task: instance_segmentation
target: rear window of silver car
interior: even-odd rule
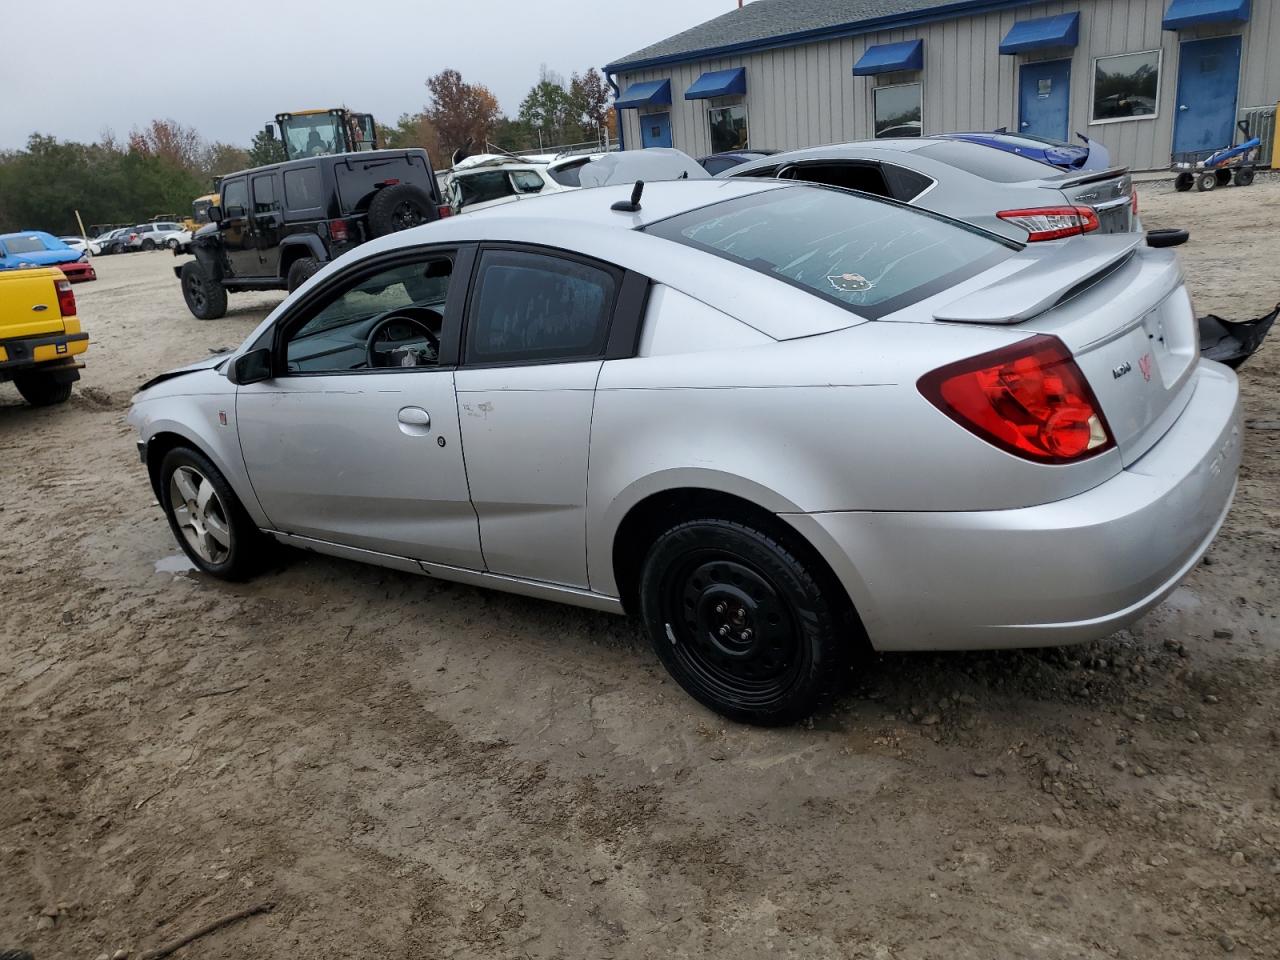
[[[844,306],[859,315],[872,319],[899,310],[980,272],[1007,258],[1020,245],[917,209],[835,188],[798,186],[757,193],[713,204],[648,225],[645,232],[723,257]]]
[[[994,147],[957,140],[939,140],[913,151],[916,155],[944,163],[996,183],[1009,183],[1056,178],[1064,175],[1057,169],[1039,161],[1017,155]]]

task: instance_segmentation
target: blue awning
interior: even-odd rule
[[[1172,31],[1204,24],[1244,22],[1249,20],[1250,10],[1250,0],[1170,0],[1162,22],[1162,29]]]
[[[669,105],[671,101],[670,79],[665,80],[640,82],[630,85],[622,96],[616,100],[614,106],[619,109],[630,109],[655,105]]]
[[[746,91],[745,67],[704,73],[684,92],[685,100],[692,100],[735,95],[744,95]]]
[[[923,40],[917,40],[871,46],[853,66],[852,73],[856,76],[865,76],[898,71],[921,70],[923,66]]]
[[[1078,45],[1079,23],[1079,12],[1074,12],[1067,14],[1015,22],[999,45],[1000,54],[1013,54],[1053,47],[1074,47]]]

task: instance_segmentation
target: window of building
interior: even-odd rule
[[[745,149],[749,146],[747,112],[745,104],[739,103],[722,106],[716,106],[708,110],[710,133],[711,153],[717,153]]]
[[[1095,59],[1092,105],[1092,121],[1097,122],[1131,119],[1154,118],[1157,114],[1161,53],[1157,50]]]
[[[879,138],[920,137],[922,133],[922,83],[910,83],[875,88],[873,92],[874,102],[874,137]]]

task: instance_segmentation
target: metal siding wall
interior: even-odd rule
[[[852,67],[870,45],[924,39],[923,122],[926,134],[965,129],[1017,128],[1018,67],[1026,61],[1066,59],[1061,51],[1019,56],[1000,56],[997,46],[1015,21],[1080,11],[1080,43],[1071,54],[1070,128],[1105,142],[1115,160],[1141,170],[1167,166],[1175,116],[1179,41],[1207,36],[1242,33],[1243,45],[1239,107],[1273,104],[1280,96],[1280,1],[1254,0],[1249,24],[1175,33],[1161,30],[1160,23],[1168,0],[1055,0],[982,15],[804,45],[620,74],[617,79],[622,90],[634,82],[670,78],[672,85],[671,121],[674,146],[697,157],[711,151],[705,101],[684,101],[683,94],[702,72],[746,66],[750,144],[784,150],[872,137],[872,77],[852,77]],[[1153,49],[1162,50],[1158,116],[1154,119],[1090,124],[1093,58]],[[634,110],[622,111],[627,146],[639,147],[639,121]]]

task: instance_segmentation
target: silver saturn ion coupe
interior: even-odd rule
[[[1194,312],[1174,253],[1145,246],[1137,233],[1025,245],[904,204],[835,188],[787,181],[689,180],[568,192],[427,225],[368,243],[331,264],[284,301],[235,352],[159,376],[142,387],[130,414],[153,487],[180,545],[203,572],[230,580],[250,575],[264,539],[421,574],[641,617],[660,659],[691,696],[735,721],[776,725],[815,711],[847,672],[846,657],[863,642],[882,651],[1056,645],[1101,637],[1134,620],[1169,593],[1206,550],[1230,507],[1241,451],[1237,381],[1229,369],[1199,358]]]

